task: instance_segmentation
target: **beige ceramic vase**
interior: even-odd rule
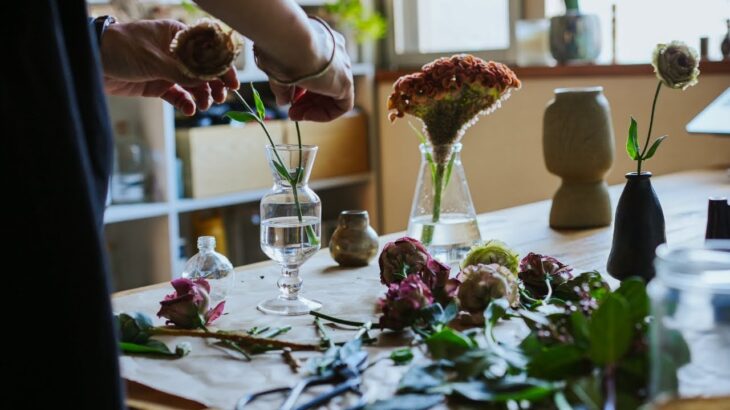
[[[560,88],[555,90],[555,98],[549,102],[545,112],[543,126],[543,148],[545,161],[548,171],[562,178],[562,184],[554,196],[550,216],[550,227],[558,229],[583,229],[610,225],[612,220],[612,209],[609,195],[604,177],[611,167],[614,159],[614,140],[609,103],[603,94],[603,87],[587,87],[583,88]]]
[[[338,220],[338,225],[331,238],[329,246],[330,254],[336,262],[342,266],[347,267],[365,266],[376,256],[379,244],[378,239],[378,235],[374,229],[369,225],[369,216],[367,211],[351,210],[341,211]]]

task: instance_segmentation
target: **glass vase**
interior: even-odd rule
[[[421,163],[408,226],[408,236],[420,240],[427,248],[433,257],[444,263],[452,264],[461,260],[473,245],[477,244],[481,239],[474,208],[460,156],[462,144],[454,144],[446,162],[441,164],[434,162],[433,147],[429,144],[420,144]]]
[[[322,306],[319,302],[301,297],[300,292],[303,281],[299,274],[299,267],[316,253],[320,246],[321,202],[319,197],[309,188],[308,183],[317,150],[317,146],[277,145],[275,150],[271,145],[266,147],[267,157],[274,180],[274,185],[271,191],[262,198],[260,205],[261,224],[260,233],[260,243],[262,251],[281,266],[281,276],[277,282],[280,294],[276,297],[261,302],[256,308],[265,313],[284,315],[303,315]]]

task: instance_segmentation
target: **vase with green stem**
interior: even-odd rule
[[[389,119],[393,121],[408,114],[420,119],[423,125],[422,131],[411,125],[420,139],[421,164],[409,221],[408,235],[421,241],[436,259],[449,264],[460,261],[473,245],[481,240],[473,205],[460,155],[462,146],[460,142],[467,128],[476,123],[480,115],[486,115],[497,109],[510,94],[511,90],[520,88],[520,82],[512,71],[503,64],[491,61],[487,62],[471,55],[460,54],[449,57],[440,58],[424,66],[420,71],[400,77],[394,84],[394,89],[388,100]]]
[[[302,144],[298,123],[294,123],[297,134],[297,144],[276,144],[268,130],[264,121],[265,113],[264,105],[257,90],[251,85],[254,101],[254,108],[236,91],[232,91],[246,111],[231,111],[225,114],[234,120],[248,122],[257,122],[270,142],[266,147],[266,154],[274,182],[272,189],[264,195],[260,203],[261,226],[260,231],[260,243],[262,251],[281,266],[281,276],[277,282],[280,293],[277,297],[265,300],[256,307],[264,313],[284,315],[303,315],[322,307],[321,303],[299,296],[303,281],[299,274],[299,267],[320,248],[321,200],[309,187],[308,183],[317,150],[316,146]]]
[[[630,121],[626,149],[628,156],[636,162],[636,172],[626,173],[627,182],[617,204],[612,245],[607,264],[607,272],[615,278],[621,280],[634,276],[643,277],[647,282],[655,276],[654,262],[656,246],[666,242],[665,221],[661,205],[651,183],[651,172],[646,172],[642,167],[644,162],[654,157],[658,149],[667,136],[665,135],[652,139],[652,134],[657,103],[660,92],[663,87],[683,90],[696,84],[699,73],[699,61],[696,51],[679,42],[673,42],[668,44],[658,44],[654,51],[652,64],[658,81],[654,92],[648,130],[643,145],[639,142],[637,121],[632,117]]]

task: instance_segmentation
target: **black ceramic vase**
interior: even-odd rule
[[[665,223],[662,208],[650,181],[651,173],[646,172],[639,175],[633,172],[626,174],[627,182],[617,205],[614,226],[613,242],[607,265],[607,270],[610,275],[619,280],[623,280],[629,277],[638,276],[648,281],[654,277],[655,273],[653,263],[656,247],[661,244],[666,242]]]

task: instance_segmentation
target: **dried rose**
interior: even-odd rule
[[[431,292],[428,287],[417,274],[411,274],[399,283],[391,283],[385,297],[379,300],[378,305],[382,313],[379,324],[381,329],[401,330],[417,322],[419,318],[421,309],[432,304],[434,300]]]
[[[236,35],[232,30],[225,32],[216,21],[209,19],[201,19],[193,26],[177,32],[170,45],[170,52],[179,60],[182,71],[190,77],[208,81],[215,80],[229,70],[240,49],[240,43]]]
[[[505,267],[515,274],[518,270],[519,259],[519,255],[507,246],[505,243],[498,240],[489,240],[480,245],[473,246],[465,257],[461,264],[462,268],[470,265],[483,264],[491,264],[495,263]]]
[[[514,73],[506,65],[491,61],[487,62],[471,55],[462,54],[449,57],[440,58],[426,65],[418,72],[400,77],[393,85],[393,91],[388,100],[389,120],[394,121],[408,113],[423,120],[426,133],[433,147],[435,163],[446,164],[451,156],[451,146],[461,138],[468,127],[476,122],[478,115],[482,114],[486,115],[499,108],[502,101],[508,98],[511,90],[520,88],[521,84]]]
[[[658,44],[653,53],[652,63],[657,78],[661,81],[669,88],[686,90],[685,89],[696,84],[700,73],[699,68],[699,58],[696,50],[679,41],[673,41],[669,44]]]
[[[455,297],[461,282],[455,278],[450,278],[450,274],[451,268],[435,259],[431,258],[427,263],[425,269],[420,272],[421,280],[430,288],[435,300],[443,306],[448,305]]]
[[[457,296],[459,303],[461,309],[473,313],[482,313],[493,299],[505,298],[511,306],[516,306],[519,300],[518,286],[511,271],[505,267],[497,264],[483,265],[485,264],[469,265],[461,271],[457,277],[462,282],[459,288]]]
[[[531,252],[523,258],[520,263],[518,276],[526,289],[530,292],[533,297],[540,298],[544,298],[560,285],[572,279],[572,267],[566,265],[554,258],[549,256],[545,256]]]
[[[399,282],[407,277],[407,275],[414,273],[421,273],[426,267],[431,257],[422,243],[415,239],[408,237],[403,237],[391,242],[387,243],[380,254],[379,261],[381,283],[388,285]]]
[[[171,284],[175,290],[172,294],[165,296],[164,300],[160,301],[161,308],[157,314],[158,317],[163,317],[167,319],[166,324],[173,324],[178,327],[190,329],[200,328],[211,323],[215,320],[224,312],[225,301],[221,302],[212,309],[209,309],[210,297],[209,298],[210,286],[206,280],[201,278],[193,280],[182,278],[172,280]]]

